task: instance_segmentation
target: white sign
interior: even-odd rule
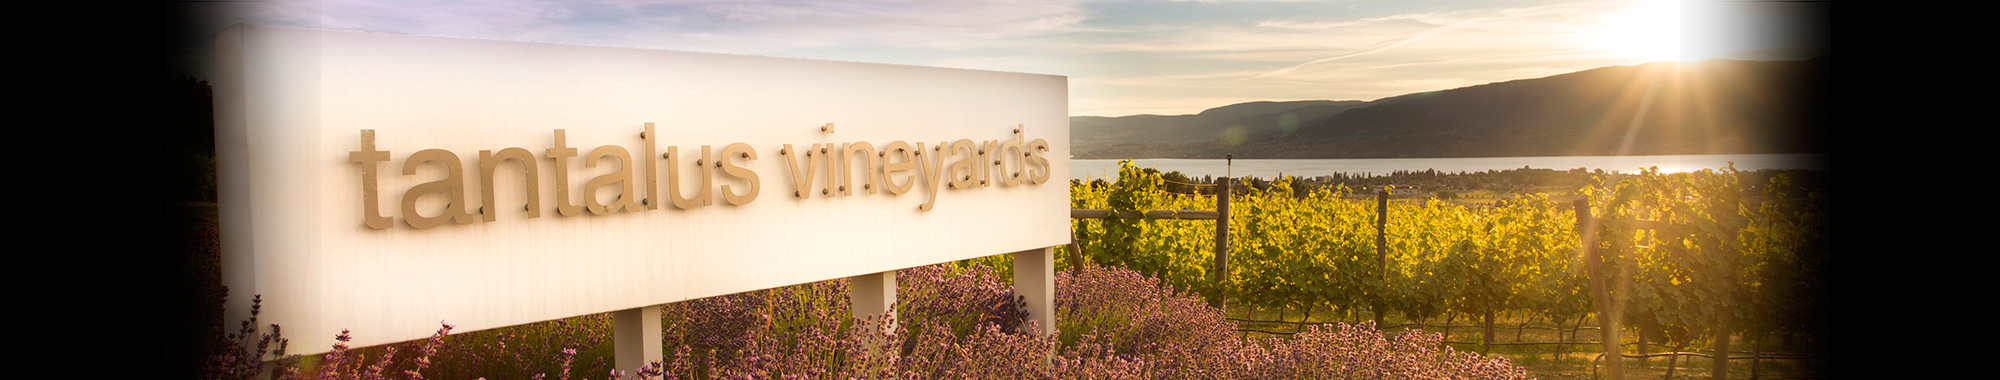
[[[1066,77],[1046,75],[238,24],[216,34],[215,108],[224,278],[231,291],[230,321],[246,317],[250,294],[263,295],[261,322],[282,324],[296,353],[328,352],[336,332],[351,328],[356,347],[425,338],[444,320],[471,331],[873,273],[1065,244],[1068,232],[1068,135]]]

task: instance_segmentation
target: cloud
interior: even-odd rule
[[[682,45],[677,36],[704,34],[712,40],[691,42],[714,50],[733,51],[779,52],[788,50],[856,46],[939,49],[970,49],[992,40],[1062,31],[1086,19],[1082,10],[1071,0],[991,1],[936,1],[882,0],[874,1],[714,1],[648,2],[630,5],[635,11],[629,22],[645,26],[635,39],[648,45]]]
[[[1358,52],[1331,57],[1323,58],[1280,69],[1267,72],[1244,79],[1256,79],[1287,74],[1302,67],[1332,61],[1387,51],[1412,43],[1420,41],[1483,21],[1490,19],[1490,17],[1480,17],[1460,21],[1447,25],[1431,29],[1389,44]]]
[[[1572,3],[1521,7],[1486,9],[1458,9],[1436,12],[1413,12],[1347,20],[1340,19],[1320,20],[1297,16],[1259,21],[1259,28],[1334,36],[1319,51],[1333,50],[1341,53],[1322,56],[1244,78],[1240,80],[1260,79],[1299,74],[1304,69],[1329,63],[1396,51],[1395,57],[1378,59],[1363,68],[1446,62],[1461,62],[1479,59],[1474,57],[1497,57],[1545,55],[1555,51],[1574,50],[1581,39],[1576,35],[1589,34],[1588,16],[1602,11],[1603,5],[1594,3]],[[1376,36],[1371,40],[1363,40],[1355,35]],[[1401,52],[1418,46],[1424,47],[1410,52]]]
[[[968,48],[977,40],[1063,31],[1087,18],[1076,0],[972,0],[950,1],[892,0],[843,1],[605,0],[561,1],[539,0],[426,0],[408,1],[367,0],[333,0],[294,4],[243,15],[252,21],[300,26],[435,35],[729,52],[768,53],[793,49],[861,45],[936,48]]]

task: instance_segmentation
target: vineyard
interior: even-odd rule
[[[1573,331],[1590,325],[1604,330],[1589,347],[1626,353],[1709,351],[1707,355],[1744,357],[1742,351],[1824,355],[1830,329],[1828,211],[1823,194],[1777,175],[1751,193],[1733,169],[1684,173],[1602,174],[1568,195],[1525,194],[1491,203],[1470,205],[1434,199],[1354,199],[1346,187],[1294,188],[1300,181],[1284,178],[1264,183],[1232,181],[1225,271],[1217,282],[1215,223],[1147,218],[1072,219],[1081,259],[1097,265],[1119,266],[1162,279],[1177,289],[1226,300],[1231,316],[1272,315],[1293,324],[1372,318],[1376,323],[1448,324],[1456,320],[1474,320],[1481,328],[1480,342],[1495,342],[1496,314]],[[1149,210],[1217,210],[1214,189],[1199,192],[1201,184],[1171,182],[1125,163],[1116,182],[1073,185],[1072,208],[1144,213]],[[1605,339],[1637,347],[1600,346]]]

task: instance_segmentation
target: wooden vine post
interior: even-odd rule
[[[1232,189],[1230,178],[1225,176],[1217,179],[1215,183],[1218,187],[1216,195],[1216,207],[1217,211],[1215,239],[1215,250],[1210,278],[1216,286],[1214,296],[1209,301],[1210,306],[1226,311],[1227,283],[1227,276],[1229,253],[1229,233],[1230,211],[1229,201],[1231,197]]]
[[[1380,329],[1385,326],[1384,317],[1386,306],[1385,299],[1388,287],[1387,281],[1388,269],[1386,262],[1386,235],[1387,203],[1389,194],[1387,190],[1378,190],[1377,195],[1378,205],[1376,225],[1377,234],[1375,241],[1377,257],[1378,285],[1377,292],[1373,298],[1374,303],[1371,307],[1376,328]]]
[[[1070,265],[1069,268],[1070,273],[1074,278],[1081,275],[1081,271],[1086,263],[1082,255],[1082,250],[1079,243],[1083,239],[1081,238],[1082,228],[1077,228],[1072,234],[1072,241],[1065,246]]]
[[[1600,328],[1603,356],[1606,361],[1606,372],[1611,379],[1624,379],[1619,334],[1620,329],[1619,320],[1621,313],[1607,287],[1609,282],[1602,273],[1602,259],[1595,248],[1595,241],[1597,237],[1596,224],[1592,217],[1588,196],[1573,202],[1580,239],[1580,248],[1584,250],[1585,265],[1589,275],[1594,306],[1596,307]]]

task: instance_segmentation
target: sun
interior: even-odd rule
[[[1642,0],[1625,10],[1604,15],[1604,27],[1598,36],[1597,45],[1602,49],[1618,56],[1653,61],[1673,61],[1694,59],[1682,55],[1682,5],[1680,0]]]

